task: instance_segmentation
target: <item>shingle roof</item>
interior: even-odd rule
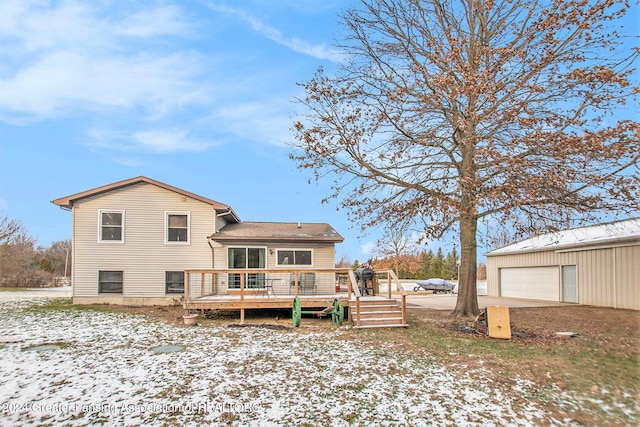
[[[143,176],[127,179],[71,195],[53,200],[52,203],[66,209],[71,209],[74,203],[79,200],[124,187],[141,183],[148,183],[202,202],[210,205],[218,212],[229,216],[228,220],[233,221],[240,221],[240,219],[230,206],[221,203],[204,197]]]
[[[312,241],[319,242],[342,242],[344,239],[333,227],[325,223],[295,223],[273,222],[243,222],[235,224],[229,224],[208,238],[215,241],[285,241],[290,242],[301,241],[308,242]]]
[[[486,256],[493,256],[510,254],[515,253],[549,250],[567,249],[576,247],[600,245],[631,241],[640,241],[640,217],[631,219],[608,223],[565,230],[557,232],[544,234],[523,240],[518,242],[487,253]]]

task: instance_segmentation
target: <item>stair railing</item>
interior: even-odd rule
[[[388,298],[391,299],[392,291],[392,283],[395,283],[398,290],[401,296],[402,320],[402,325],[407,325],[406,304],[407,293],[393,270],[388,270]]]
[[[360,299],[361,295],[357,279],[353,270],[349,270],[348,274],[349,276],[349,285],[354,294],[356,305],[355,314],[356,314],[355,318],[355,322],[356,326],[360,326]],[[351,314],[351,309],[350,312]]]

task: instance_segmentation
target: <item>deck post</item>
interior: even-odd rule
[[[189,282],[190,274],[187,270],[185,273],[184,292],[184,307],[185,309],[189,300]]]
[[[203,271],[201,274],[201,296],[205,294],[205,274]]]
[[[245,318],[245,310],[246,309],[242,308],[240,310],[240,323],[243,324],[244,324]]]
[[[402,297],[402,324],[405,325],[407,324],[406,305],[406,294],[403,294]]]

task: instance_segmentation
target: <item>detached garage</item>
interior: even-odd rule
[[[498,249],[487,254],[487,295],[559,302],[575,303],[640,310],[640,218],[567,230],[538,236]]]

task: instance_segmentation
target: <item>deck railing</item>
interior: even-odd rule
[[[248,298],[263,296],[283,296],[292,297],[304,295],[334,295],[340,292],[347,292],[350,298],[352,287],[349,282],[356,279],[351,269],[280,269],[185,269],[184,298],[187,302],[197,298],[209,296],[220,296],[233,295],[241,300]]]
[[[212,297],[217,300],[230,298],[241,303],[233,307],[241,309],[241,319],[244,319],[244,307],[266,306],[269,304],[256,304],[257,298],[274,297],[273,302],[288,300],[298,296],[325,295],[334,297],[337,295],[350,301],[349,317],[357,327],[361,325],[360,312],[362,293],[354,271],[350,269],[280,269],[185,269],[184,297],[185,308],[188,308],[190,304],[205,297]],[[387,273],[387,297],[392,300],[392,287],[394,282],[401,296],[402,318],[403,324],[406,324],[406,300],[407,294],[394,272],[390,271],[376,271],[374,293],[378,294],[379,275]],[[351,306],[355,301],[355,307]]]

